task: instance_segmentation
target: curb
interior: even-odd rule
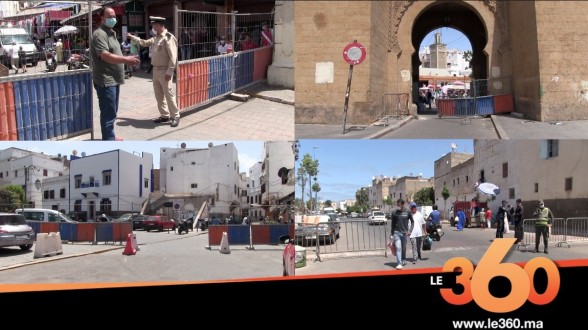
[[[494,126],[499,139],[509,139],[508,135],[506,133],[499,123],[498,122],[496,115],[490,115],[490,117]]]
[[[409,122],[414,119],[414,116],[410,116],[408,117],[403,119],[399,122],[395,124],[385,128],[377,132],[367,136],[361,139],[377,139],[385,135],[390,133],[399,128],[405,125]]]
[[[270,101],[280,103],[294,106],[295,104],[295,102],[276,97],[262,95],[257,93],[255,94],[247,94],[249,95],[252,97],[253,97]]]

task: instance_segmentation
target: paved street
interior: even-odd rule
[[[414,266],[412,262],[412,253],[410,241],[407,241],[407,264],[406,269],[442,267],[447,260],[456,257],[464,257],[475,263],[479,261],[495,237],[495,229],[466,228],[463,232],[457,232],[455,228],[444,223],[443,228],[445,234],[440,241],[434,241],[432,251],[422,251],[423,260],[419,260]],[[371,256],[351,254],[324,254],[324,252],[336,252],[336,250],[325,249],[321,246],[321,261],[316,261],[315,253],[311,249],[307,249],[307,266],[296,269],[296,275],[310,275],[368,271],[379,271],[386,270],[397,271],[393,268],[397,265],[396,256],[391,256],[388,250],[386,258],[383,253],[378,253]],[[588,244],[572,243],[571,248],[551,246],[548,255],[541,253],[536,254],[531,252],[535,246],[529,246],[528,249],[514,247],[504,261],[513,262],[524,262],[536,257],[547,257],[553,260],[563,260],[584,259],[588,258]],[[386,227],[387,236],[390,234],[390,222]],[[504,237],[514,237],[514,231],[512,231]]]
[[[255,246],[255,250],[248,250],[243,246],[231,246],[231,254],[221,254],[216,246],[210,250],[204,249],[208,244],[207,235],[200,232],[179,235],[173,232],[146,232],[139,230],[136,234],[140,249],[136,255],[128,256],[122,255],[123,245],[100,244],[96,245],[81,243],[63,245],[64,255],[33,259],[33,250],[24,253],[17,248],[0,248],[0,283],[55,283],[78,282],[126,282],[149,281],[187,281],[235,279],[276,276],[282,276],[282,246]],[[9,269],[9,265],[15,265],[27,262],[29,264]]]
[[[497,133],[491,118],[481,117],[470,118],[466,119],[453,117],[447,118],[439,118],[435,115],[419,115],[417,120],[413,120],[405,126],[400,127],[381,137],[383,139],[391,138],[398,139],[414,139],[425,138],[434,135],[435,138],[442,138],[466,139],[470,138],[483,139],[498,139]]]

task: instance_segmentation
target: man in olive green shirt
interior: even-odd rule
[[[116,119],[118,108],[120,89],[120,84],[124,84],[124,64],[131,66],[138,65],[140,62],[138,58],[133,56],[122,56],[120,45],[112,28],[116,25],[116,15],[113,9],[109,7],[104,7],[101,11],[101,17],[102,23],[93,33],[90,54],[92,59],[93,81],[94,86],[97,93],[100,111],[100,120],[102,140],[123,140],[114,136],[114,123]]]
[[[533,215],[537,217],[536,223],[535,242],[535,250],[532,252],[536,253],[539,251],[540,237],[543,236],[544,248],[544,253],[548,255],[548,244],[549,228],[552,224],[554,217],[550,209],[544,206],[543,200],[540,200],[538,204],[538,208]]]

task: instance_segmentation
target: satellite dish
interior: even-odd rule
[[[72,152],[73,155],[76,156],[78,152],[76,152],[78,151],[74,149]]]
[[[181,143],[181,145],[180,145],[182,149],[186,148],[186,143]]]
[[[209,142],[208,147],[211,148],[213,147],[213,143],[211,142]]]
[[[451,147],[454,152],[457,148],[457,145],[455,143],[451,143]]]
[[[57,158],[59,158],[63,157],[62,156],[61,152],[60,154],[59,152],[57,156],[59,157]]]
[[[421,173],[419,173],[419,176],[422,177],[424,175]]]
[[[82,157],[86,157],[86,153],[84,152],[82,152],[81,155]]]

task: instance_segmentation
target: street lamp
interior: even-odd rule
[[[318,214],[318,199],[317,201],[318,195],[318,191],[316,191],[315,194],[315,214]],[[315,155],[315,150],[318,149],[318,146],[313,146],[313,162],[316,160]],[[317,169],[317,175],[315,175],[314,179],[315,183],[317,182],[318,168]]]

